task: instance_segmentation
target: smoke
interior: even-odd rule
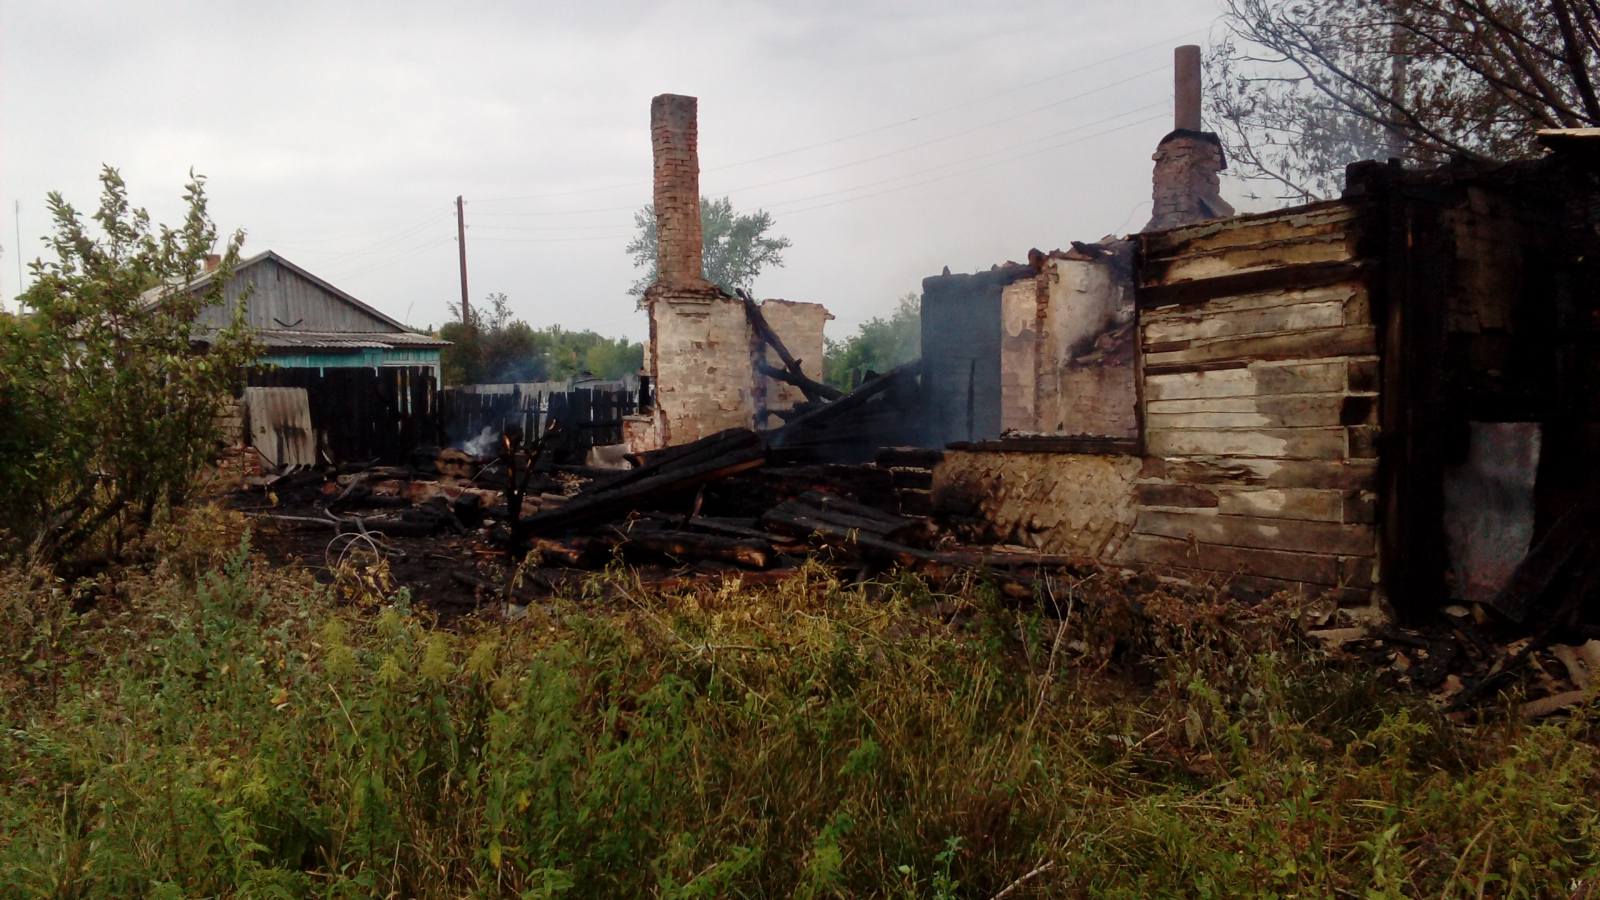
[[[485,426],[475,437],[458,443],[458,449],[475,458],[482,458],[495,454],[502,431],[492,424]]]

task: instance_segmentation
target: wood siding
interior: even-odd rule
[[[203,310],[197,321],[204,325],[219,328],[229,323],[241,297],[249,290],[246,323],[258,331],[289,330],[311,332],[390,333],[397,331],[395,326],[350,303],[270,257],[238,270],[225,289],[225,303]]]
[[[1369,601],[1376,558],[1377,335],[1369,302],[1368,268],[1357,248],[1364,207],[1340,201],[1142,235],[1138,274],[1141,412],[1146,459],[1136,488],[1137,514],[1120,561],[1200,570],[1230,579],[1236,594],[1262,594],[1285,588],[1334,593],[1345,603]]]

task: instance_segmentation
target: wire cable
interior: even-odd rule
[[[1170,46],[1173,41],[1203,33],[1207,29],[1190,29],[1179,34],[1055,73],[902,119],[828,139],[703,169],[702,173],[724,171],[845,142],[918,122],[938,115],[972,106],[999,97],[1085,71],[1159,47]],[[644,179],[599,186],[543,193],[484,198],[473,201],[482,204],[544,199],[600,192],[651,184],[650,180]]]

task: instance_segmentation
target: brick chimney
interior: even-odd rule
[[[203,271],[208,273],[214,271],[220,266],[221,260],[221,256],[217,254],[208,254],[205,258],[203,264]]]
[[[670,290],[706,290],[711,287],[703,278],[703,245],[698,176],[697,129],[697,98],[663,93],[653,98],[651,108],[651,128],[654,168],[654,210],[657,224],[658,246],[657,251],[658,271],[655,287]]]
[[[1215,133],[1202,130],[1201,113],[1201,48],[1196,45],[1181,45],[1174,50],[1174,130],[1161,140],[1154,155],[1152,218],[1143,230],[1159,230],[1232,215],[1235,211],[1220,195],[1219,173],[1227,166],[1220,140]]]

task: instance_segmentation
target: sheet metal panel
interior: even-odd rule
[[[315,464],[315,435],[312,426],[308,393],[304,388],[270,387],[245,387],[244,406],[250,442],[269,463],[281,469],[288,466],[310,466]]]

